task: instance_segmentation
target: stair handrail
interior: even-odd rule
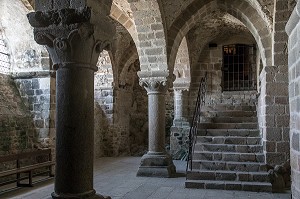
[[[190,168],[192,171],[192,162],[193,158],[194,148],[197,138],[197,133],[198,125],[200,124],[201,110],[204,104],[205,104],[205,100],[207,88],[207,72],[206,72],[204,77],[201,78],[198,91],[197,99],[194,111],[193,119],[192,120],[191,127],[189,132],[188,151],[187,162],[186,169],[186,173],[187,173],[189,166],[190,163]]]

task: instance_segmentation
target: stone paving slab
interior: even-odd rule
[[[106,195],[110,195],[114,199],[291,199],[290,193],[278,194],[265,193],[247,192],[235,191],[213,190],[189,189],[184,188],[185,176],[182,174],[185,173],[185,162],[179,161],[173,161],[179,173],[178,177],[174,178],[156,178],[136,177],[136,173],[140,162],[140,157],[119,157],[117,158],[100,158],[95,161],[94,183],[94,187],[99,194]],[[53,180],[37,184],[34,188],[22,188],[18,190],[1,195],[0,196],[1,199],[46,199],[50,198],[50,193],[53,192]]]

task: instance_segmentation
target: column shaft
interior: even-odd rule
[[[149,153],[158,154],[162,154],[165,150],[165,95],[161,93],[149,93],[148,96],[148,100],[149,120]]]
[[[183,101],[182,96],[183,98],[182,90],[174,90],[174,104],[175,112],[174,119],[181,119],[183,116]]]
[[[94,194],[93,185],[93,150],[94,136],[93,132],[94,128],[94,94],[93,90],[94,86],[94,75],[93,70],[81,67],[73,64],[63,68],[58,69],[57,73],[56,108],[57,106],[56,123],[56,160],[58,163],[56,166],[55,193],[53,196],[61,194],[72,194],[89,193]]]

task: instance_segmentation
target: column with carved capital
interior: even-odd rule
[[[108,42],[101,42],[95,39],[94,34],[94,26],[89,23],[91,15],[91,10],[87,7],[75,9],[67,8],[44,11],[39,11],[28,14],[29,23],[34,27],[34,34],[36,42],[46,46],[53,62],[53,66],[56,70],[56,156],[55,189],[51,196],[58,199],[65,198],[104,198],[103,196],[97,195],[93,187],[93,165],[94,123],[94,73],[97,69],[96,64],[99,54],[108,44]]]
[[[188,117],[188,103],[187,105],[188,97],[188,92],[189,94],[188,88],[175,88],[174,86],[174,124],[172,125],[176,126],[189,125],[187,117]]]
[[[137,176],[162,177],[172,177],[176,173],[176,169],[174,165],[171,157],[165,150],[165,95],[167,87],[166,83],[167,81],[166,77],[142,77],[141,73],[139,73],[140,79],[140,85],[144,87],[147,91],[148,95],[148,107],[149,129],[149,149],[147,154],[142,157],[140,166],[137,173]]]
[[[188,121],[188,86],[177,86],[174,82],[174,116],[173,125],[170,129],[170,152],[173,156],[174,158],[178,159],[182,158],[177,155],[182,153],[183,150],[186,150],[187,146],[188,136],[190,125]]]

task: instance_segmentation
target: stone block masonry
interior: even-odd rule
[[[300,60],[299,56],[298,56],[300,48],[299,42],[300,20],[300,6],[299,2],[298,2],[288,22],[286,27],[286,31],[289,36],[288,48],[289,54],[288,59],[289,83],[289,92],[290,114],[290,138],[291,142],[290,149],[290,155],[292,175],[291,174],[292,184],[291,188],[292,192],[292,198],[296,199],[300,198],[300,154],[299,143],[300,127],[299,123],[300,119],[300,94],[299,90],[300,76],[299,72]]]
[[[264,148],[266,155],[266,163],[273,166],[282,164],[286,162],[289,158],[289,150],[284,150],[279,146],[284,145],[289,146],[289,105],[287,100],[288,98],[288,85],[287,81],[274,81],[275,77],[279,75],[287,76],[287,74],[279,70],[279,67],[275,66],[266,66],[262,71],[260,76],[261,86],[261,91],[259,95],[259,125],[261,133],[262,133]],[[270,151],[268,150],[270,145],[274,145],[275,149]]]
[[[14,82],[9,76],[1,74],[0,77],[0,155],[8,154],[12,153],[16,153],[20,151],[32,150],[36,146],[37,135],[32,121],[30,112],[27,107],[24,103]],[[5,169],[4,165],[0,165],[0,170]]]
[[[27,73],[20,73],[14,76],[15,81],[20,93],[21,97],[28,107],[32,115],[33,122],[37,133],[39,145],[43,148],[54,147],[55,133],[54,129],[55,127],[55,78],[51,77],[49,72],[40,72],[33,76]]]

